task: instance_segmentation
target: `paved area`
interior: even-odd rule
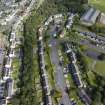
[[[68,95],[65,91],[67,86],[66,85],[65,79],[63,73],[63,68],[59,63],[58,47],[58,43],[57,39],[53,39],[53,37],[51,41],[50,40],[51,50],[51,60],[53,65],[54,63],[56,70],[55,74],[56,82],[56,87],[61,90],[62,94],[61,104],[67,105],[71,105],[71,103]]]

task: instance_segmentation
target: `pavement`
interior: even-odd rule
[[[55,76],[56,82],[56,86],[59,90],[60,88],[61,94],[62,92],[62,97],[60,103],[61,104],[67,105],[71,105],[71,104],[68,94],[66,92],[66,86],[67,88],[66,84],[63,72],[63,68],[62,65],[59,64],[59,60],[58,49],[58,44],[59,44],[57,40],[57,39],[52,38],[50,42],[51,48],[51,53],[50,57],[51,55],[51,60],[52,64],[54,64],[56,69]]]

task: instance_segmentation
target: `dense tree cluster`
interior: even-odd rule
[[[78,62],[80,66],[80,68],[83,74],[84,73],[85,73],[89,71],[88,62],[85,56],[84,57],[84,53],[83,55],[81,51],[78,51],[77,54],[77,58],[79,62]]]
[[[58,0],[55,2],[60,2],[61,3],[65,6],[66,6],[68,10],[70,10],[74,12],[79,12],[80,13],[84,11],[84,6],[83,5],[88,3],[88,0]]]
[[[100,105],[100,103],[103,103],[103,105],[105,104],[105,78],[101,76],[94,72],[96,78],[96,82],[97,86],[90,86],[92,87],[91,90],[92,88],[91,93],[91,97],[93,100],[93,105]]]

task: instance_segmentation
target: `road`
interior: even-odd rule
[[[50,43],[52,45],[51,48],[51,58],[52,64],[54,64],[57,70],[56,73],[56,77],[57,87],[59,87],[62,91],[65,87],[66,89],[66,85],[64,80],[63,71],[62,72],[63,69],[61,65],[59,65],[59,61],[58,48],[57,49],[58,43],[56,39],[52,39]]]
[[[57,39],[52,38],[50,42],[51,48],[51,53],[50,57],[51,55],[51,60],[52,64],[54,64],[56,69],[55,76],[56,82],[56,86],[59,90],[60,88],[60,90],[62,94],[62,96],[61,103],[65,105],[71,105],[71,104],[68,94],[65,92],[66,86],[67,88],[65,80],[63,73],[63,68],[59,63],[58,47],[58,43],[59,44],[57,40]]]
[[[100,47],[92,44],[87,40],[81,40],[80,43],[81,45],[85,45],[91,47],[89,48],[95,49],[100,52],[105,53],[105,49],[103,49]]]

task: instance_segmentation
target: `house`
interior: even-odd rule
[[[15,41],[15,33],[13,32],[11,33],[10,42]]]
[[[11,46],[10,45],[11,49],[14,49],[16,46],[16,42],[14,41],[12,41]]]
[[[58,14],[54,15],[54,23],[56,24],[60,24],[62,22],[63,16],[62,14]]]
[[[72,75],[72,79],[73,78],[76,85],[80,88],[83,86],[81,79],[79,75],[79,71],[77,66],[74,64],[69,64],[68,67]]]
[[[53,17],[51,15],[46,22],[45,21],[44,25],[47,26],[53,21]]]
[[[105,25],[105,13],[101,13],[99,20],[100,23],[104,25]]]
[[[60,37],[63,38],[65,35],[65,31],[63,31],[60,33]]]
[[[54,19],[57,18],[62,18],[64,16],[61,14],[56,14],[55,16],[54,14]]]
[[[100,11],[93,8],[89,8],[83,15],[80,20],[82,21],[80,22],[84,25],[89,26],[93,26],[91,25],[95,24],[96,20],[100,13]]]
[[[72,50],[68,43],[66,43],[65,46],[65,51],[67,54],[71,52]]]
[[[8,92],[7,95],[8,93],[7,99],[10,99],[12,97],[13,93],[13,80],[12,79],[8,79],[7,82],[7,88]]]
[[[13,49],[11,49],[9,56],[11,58],[15,57],[15,53]]]

